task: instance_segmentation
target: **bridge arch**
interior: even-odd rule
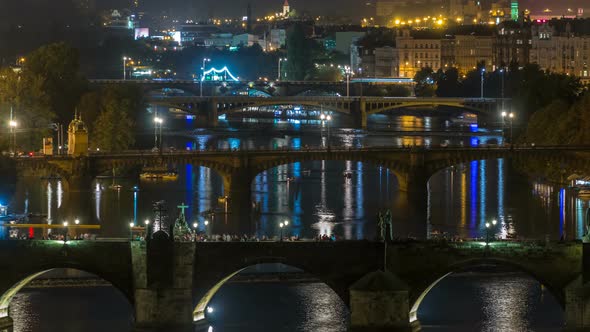
[[[403,164],[383,159],[369,159],[358,156],[351,158],[349,157],[351,156],[326,153],[324,156],[309,156],[305,154],[301,156],[286,156],[285,158],[275,159],[269,159],[268,161],[258,164],[254,170],[252,180],[261,174],[270,170],[281,166],[290,165],[297,163],[329,161],[337,161],[344,162],[348,161],[355,162],[359,162],[372,165],[378,167],[383,167],[388,169],[391,173],[395,175],[398,181],[398,184],[403,181],[405,169]]]
[[[10,273],[10,279],[4,277],[0,286],[0,318],[7,317],[11,300],[13,299],[15,295],[35,279],[51,271],[62,269],[71,269],[83,272],[89,273],[107,282],[113,287],[126,299],[130,306],[134,307],[134,298],[132,289],[126,285],[121,284],[121,282],[104,273],[97,271],[90,267],[70,262],[71,263],[53,264],[42,264],[33,269],[29,269],[15,273]]]
[[[198,322],[207,318],[207,311],[209,303],[222,287],[231,279],[248,268],[253,267],[257,265],[272,264],[280,263],[290,267],[296,268],[301,270],[305,273],[307,273],[318,279],[318,281],[330,288],[340,299],[344,305],[348,307],[348,297],[347,288],[335,281],[328,278],[324,278],[318,273],[314,273],[314,271],[311,267],[304,264],[300,264],[292,261],[285,257],[277,256],[269,256],[267,257],[257,257],[249,259],[240,266],[233,267],[234,271],[221,278],[201,297],[197,300],[193,314],[193,321]]]
[[[425,107],[440,106],[457,108],[479,115],[489,113],[486,109],[472,105],[465,101],[449,100],[432,98],[428,100],[414,100],[410,99],[402,101],[390,103],[385,99],[379,102],[367,101],[367,113],[368,115],[381,113],[394,110],[413,107]]]
[[[479,258],[477,259],[469,259],[449,266],[445,269],[432,274],[428,276],[426,282],[419,286],[415,286],[410,293],[410,324],[419,321],[418,316],[418,310],[423,301],[432,289],[433,289],[445,278],[453,274],[483,265],[490,265],[503,267],[507,267],[516,271],[524,273],[532,278],[546,287],[564,309],[565,307],[565,295],[563,290],[558,286],[553,284],[544,276],[540,273],[521,264],[507,259],[491,258]]]

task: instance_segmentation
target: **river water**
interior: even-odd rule
[[[472,162],[445,169],[431,177],[422,215],[427,222],[418,222],[404,195],[397,190],[397,179],[387,169],[365,163],[345,161],[313,161],[280,166],[259,174],[252,185],[253,199],[261,205],[261,214],[256,216],[253,232],[259,236],[278,236],[280,221],[290,220],[287,234],[309,238],[325,234],[347,239],[374,239],[377,213],[386,209],[392,210],[394,236],[425,238],[446,234],[469,238],[485,236],[485,223],[493,219],[498,220],[498,226],[491,231],[501,238],[578,239],[583,235],[583,218],[589,202],[577,198],[570,190],[531,180],[518,173],[505,159]],[[85,192],[67,193],[59,180],[22,179],[13,195],[1,198],[15,213],[29,212],[47,215],[47,220],[39,221],[57,224],[78,219],[82,225],[99,224],[101,231],[85,230],[77,231],[105,237],[129,237],[129,223],[142,224],[144,219],[152,219],[151,202],[166,199],[170,216],[174,218],[178,213],[176,206],[184,202],[189,206],[186,212],[189,222],[198,221],[201,232],[220,233],[227,218],[223,213],[211,215],[206,212],[221,208],[216,200],[223,195],[223,180],[209,168],[177,164],[179,176],[175,181],[148,182],[137,179],[99,179]],[[385,145],[437,146],[443,144],[470,146],[502,140],[501,133],[453,123],[447,116],[373,116],[373,132],[330,128],[314,120],[248,120],[221,123],[221,128],[213,130],[195,129],[197,123],[190,119],[168,119],[169,127],[164,129],[163,145],[182,149],[283,147],[298,148],[323,145],[354,147]],[[517,273],[464,273],[453,275],[437,285],[422,305],[419,317],[426,331],[554,331],[563,323],[563,313],[553,297],[541,288],[537,282]],[[344,331],[347,320],[347,310],[335,295],[323,284],[231,284],[223,287],[213,301],[220,324],[213,331]],[[131,309],[114,289],[107,292],[96,289],[37,289],[21,292],[10,306],[17,331],[79,331],[82,326],[88,331],[127,331],[131,320]],[[139,144],[149,148],[154,141],[154,134],[147,133],[139,138]],[[84,312],[92,307],[97,314],[66,315],[65,321],[58,319],[60,312]],[[43,235],[40,229],[20,230],[20,235],[31,233],[40,239]],[[451,306],[446,305],[446,299],[458,292],[458,301]],[[109,189],[112,184],[121,184],[122,190]],[[342,172],[351,172],[352,178],[345,178]],[[500,305],[489,299],[498,299]]]

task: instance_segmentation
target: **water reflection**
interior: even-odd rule
[[[286,232],[290,235],[311,238],[324,234],[346,239],[372,239],[375,235],[376,216],[380,210],[392,209],[395,236],[405,237],[409,234],[421,238],[446,233],[464,238],[485,237],[485,223],[495,219],[499,221],[494,233],[500,238],[579,239],[583,234],[584,212],[589,203],[575,198],[575,192],[541,183],[530,184],[503,160],[494,159],[457,165],[436,174],[430,179],[428,196],[421,205],[408,201],[407,195],[397,190],[397,178],[388,169],[354,161],[325,161],[303,162],[280,166],[260,173],[252,182],[252,199],[259,207],[259,212],[252,215],[256,236],[278,236],[280,221],[289,220],[290,225]],[[218,198],[224,195],[223,181],[217,173],[206,167],[180,165],[178,181],[140,181],[132,179],[116,179],[123,189],[112,190],[108,179],[98,179],[87,192],[74,193],[64,192],[61,181],[41,181],[32,178],[20,181],[9,207],[10,211],[46,215],[46,219],[36,220],[31,222],[53,224],[80,219],[82,225],[101,225],[100,235],[107,237],[128,237],[128,223],[153,218],[152,203],[164,199],[169,203],[168,213],[173,220],[177,215],[176,206],[183,202],[190,206],[186,214],[190,223],[197,221],[201,231],[214,232],[227,223],[226,205],[219,205]],[[289,143],[299,145],[296,139],[290,137]],[[204,223],[205,219],[212,223],[207,227]],[[36,231],[35,236],[43,235]]]

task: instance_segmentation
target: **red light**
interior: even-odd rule
[[[29,156],[33,156],[33,152],[29,152]]]

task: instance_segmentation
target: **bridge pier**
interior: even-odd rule
[[[92,184],[93,178],[92,176],[84,175],[73,175],[63,181],[66,191],[73,192],[77,192],[86,191],[90,190]]]
[[[172,327],[176,330],[191,331],[193,322],[192,310],[193,266],[195,251],[194,243],[176,243],[169,239],[152,239],[147,242],[131,242],[131,248],[133,269],[135,308],[135,322],[137,328],[168,328]]]
[[[5,317],[0,318],[0,332],[12,332],[13,330],[13,321],[11,317],[7,316]]]
[[[410,324],[409,315],[410,310],[409,303],[409,288],[402,280],[390,272],[376,271],[368,274],[355,283],[350,288],[350,300],[351,322],[352,331],[415,331]]]
[[[351,105],[351,113],[353,116],[355,120],[355,126],[360,129],[366,129],[367,127],[367,121],[366,102],[365,98],[361,97],[353,103]]]
[[[225,232],[232,234],[249,234],[253,232],[251,212],[252,214],[252,197],[251,190],[252,176],[249,168],[243,169],[236,169],[228,176],[224,176],[224,192],[227,199],[226,208],[228,217],[227,222],[223,225],[214,225],[216,233]],[[225,229],[217,229],[222,226]]]
[[[207,103],[206,110],[207,126],[210,127],[217,127],[218,123],[218,116],[217,99],[212,99],[208,102]]]

